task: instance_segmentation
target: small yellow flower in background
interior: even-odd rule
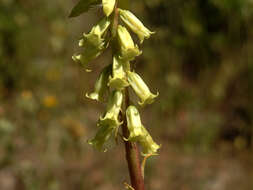
[[[129,61],[133,60],[136,56],[138,56],[143,52],[141,51],[140,51],[137,45],[135,45],[130,34],[126,28],[120,25],[118,25],[117,31],[119,43],[121,48],[121,52],[120,59],[121,59]]]
[[[43,100],[43,105],[48,108],[52,108],[57,106],[58,105],[58,101],[56,97],[52,95],[47,95],[49,96],[45,96]]]
[[[83,53],[79,54],[74,54],[72,57],[73,60],[77,62],[81,62],[83,66],[84,66],[92,60],[99,56],[102,52],[105,47],[105,43],[103,37],[109,27],[111,21],[106,18],[103,18],[97,25],[93,27],[89,34],[83,34],[83,38],[79,41],[79,46],[84,48],[84,49]]]
[[[106,16],[108,17],[113,11],[114,10],[116,1],[114,0],[102,0],[103,10]]]
[[[113,88],[120,90],[121,90],[129,85],[128,81],[127,80],[127,75],[124,69],[124,64],[126,65],[129,63],[124,63],[126,62],[122,60],[115,56],[113,58],[113,63],[112,76],[109,77],[109,81],[108,85]]]
[[[109,98],[109,101],[107,106],[107,110],[104,116],[105,117],[100,117],[98,124],[100,126],[104,126],[109,125],[113,127],[118,127],[121,123],[118,118],[119,117],[120,109],[121,111],[121,106],[123,102],[123,95],[121,91],[118,91],[116,90],[112,92]]]
[[[127,140],[131,141],[135,141],[143,135],[143,129],[142,131],[143,126],[141,122],[140,114],[135,106],[129,106],[126,111],[127,125],[128,129],[130,133],[130,134]]]
[[[127,10],[118,9],[120,14],[120,17],[127,26],[135,33],[136,33],[139,38],[141,43],[145,40],[143,39],[147,39],[152,35],[150,34],[154,34],[154,32],[152,32],[143,25],[143,24],[134,14]]]
[[[22,98],[27,99],[31,99],[33,96],[32,92],[28,90],[25,90],[24,92],[23,90],[21,94]]]
[[[98,79],[97,80],[95,84],[94,90],[95,91],[89,94],[86,94],[86,97],[92,99],[92,100],[103,101],[104,96],[107,90],[108,90],[108,86],[107,85],[109,76],[111,72],[111,68],[112,66],[110,65],[106,67],[105,67],[100,74]]]
[[[140,76],[137,73],[133,72],[128,72],[128,80],[131,86],[135,92],[141,100],[142,101],[138,103],[142,106],[145,106],[146,104],[150,104],[154,102],[154,100],[158,95],[159,93],[155,94],[157,95],[151,93],[148,87],[144,82]]]

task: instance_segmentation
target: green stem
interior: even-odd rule
[[[132,187],[136,190],[145,190],[144,185],[144,179],[142,175],[141,165],[140,163],[139,152],[137,144],[132,142],[126,141],[123,142],[125,143],[126,159],[128,164],[128,168]],[[117,8],[118,2],[118,0],[116,0],[115,9],[112,19],[111,35],[112,39],[112,50],[114,55],[117,51],[117,47],[116,43],[117,41],[116,37],[117,35],[118,17],[119,17]],[[124,122],[122,125],[123,136],[128,139],[129,133],[127,126],[127,122],[126,118],[125,111],[130,104],[129,97],[128,88],[125,88],[124,93],[125,109],[123,113],[122,112],[122,117]]]

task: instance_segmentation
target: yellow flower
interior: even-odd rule
[[[45,107],[51,108],[57,106],[58,102],[55,96],[49,95],[50,96],[46,96],[43,100],[43,103]]]
[[[143,24],[134,14],[127,10],[118,9],[120,14],[120,17],[123,21],[133,32],[137,34],[139,38],[141,43],[145,40],[143,39],[147,39],[151,36],[150,35],[154,33],[155,32],[152,32],[143,25]]]
[[[100,55],[105,47],[105,43],[103,37],[103,36],[109,27],[110,23],[110,20],[106,18],[103,18],[97,25],[93,27],[89,34],[83,34],[83,38],[79,41],[79,46],[84,48],[84,49],[83,53],[79,54],[74,54],[72,57],[73,60],[77,62],[81,62],[84,67],[86,64]]]
[[[161,147],[155,143],[150,135],[141,122],[140,115],[136,107],[134,106],[129,106],[126,111],[127,125],[130,134],[127,140],[126,138],[125,140],[135,142],[139,142],[142,148],[142,153],[144,156],[152,154],[156,154],[158,149]]]
[[[104,126],[100,126],[98,131],[93,139],[88,141],[89,144],[93,146],[99,150],[101,150],[104,144],[110,137],[113,132],[114,128],[112,126],[108,125],[102,125]]]
[[[115,2],[117,1],[114,0],[102,0],[103,10],[106,16],[108,17],[113,11],[115,6]]]
[[[128,80],[127,82],[127,77],[126,73],[124,69],[124,65],[128,65],[130,63],[127,61],[122,60],[115,56],[113,58],[113,63],[112,76],[109,77],[109,81],[108,85],[113,88],[120,90],[121,90],[129,85]]]
[[[94,90],[95,91],[89,94],[86,94],[86,97],[91,99],[93,100],[102,101],[104,97],[105,93],[108,89],[107,82],[108,84],[108,79],[111,72],[111,67],[113,66],[109,65],[108,66],[104,68],[100,74],[98,79],[97,80],[95,84]]]
[[[121,108],[121,107],[123,100],[123,95],[121,91],[118,91],[116,90],[112,92],[109,98],[109,101],[107,106],[107,110],[103,117],[100,118],[98,124],[99,126],[103,126],[108,125],[115,127],[118,127],[121,123],[118,118]]]
[[[134,72],[130,72],[129,70],[128,75],[128,81],[131,86],[135,92],[141,100],[142,101],[138,103],[142,106],[153,103],[155,98],[157,97],[159,93],[155,94],[157,95],[151,93],[148,87],[144,82],[140,76],[136,73]]]
[[[139,49],[137,45],[135,45],[130,34],[124,26],[118,25],[117,31],[119,44],[120,44],[121,52],[120,59],[131,61],[132,60],[137,56],[138,56],[142,53]]]
[[[136,107],[131,105],[131,106],[128,107],[126,111],[127,125],[128,129],[130,134],[127,140],[131,141],[135,141],[143,135],[143,129],[142,131],[143,126],[141,122],[140,115]]]
[[[143,127],[142,128],[143,135],[140,137],[138,142],[139,142],[142,148],[142,155],[144,156],[152,154],[157,154],[157,150],[161,147],[159,145],[155,143],[150,135],[147,130]]]

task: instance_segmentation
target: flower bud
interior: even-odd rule
[[[128,129],[130,134],[127,140],[131,141],[135,141],[143,135],[143,129],[142,131],[143,126],[141,122],[140,115],[136,107],[134,106],[129,106],[126,111],[127,125]]]
[[[127,76],[125,71],[124,70],[124,64],[126,65],[129,63],[123,63],[126,62],[122,60],[115,56],[113,58],[113,63],[112,76],[109,77],[109,81],[108,85],[113,88],[120,90],[121,90],[129,85],[128,81],[127,80]]]
[[[103,10],[106,16],[108,17],[113,11],[115,6],[115,2],[117,1],[113,0],[102,0],[103,8]]]
[[[156,154],[158,149],[160,148],[160,146],[154,142],[152,138],[148,132],[143,126],[142,129],[143,134],[140,139],[139,137],[139,142],[142,148],[142,155],[144,156],[152,154]]]
[[[116,90],[112,92],[109,98],[109,101],[107,106],[107,110],[104,116],[100,118],[98,125],[103,125],[101,126],[108,125],[116,127],[120,125],[121,123],[118,119],[119,113],[121,109],[121,107],[123,100],[123,95],[121,91],[116,91]]]
[[[151,37],[149,36],[155,32],[152,32],[143,25],[142,23],[134,14],[127,10],[118,9],[120,16],[120,17],[123,21],[133,32],[137,34],[139,38],[141,43],[145,40],[143,39],[149,39],[147,38]]]
[[[100,55],[105,47],[104,39],[102,37],[108,28],[110,24],[110,23],[109,19],[105,18],[104,18],[95,26],[92,29],[89,34],[83,34],[83,38],[79,41],[79,46],[84,48],[84,52],[80,54],[76,54],[72,56],[72,59],[77,62],[81,62],[83,66]]]
[[[112,66],[110,65],[106,67],[105,67],[100,74],[98,79],[97,80],[95,84],[94,92],[90,93],[91,94],[86,94],[86,97],[94,100],[101,101],[103,100],[105,93],[108,89],[107,82],[108,84],[108,79],[111,72],[111,68]]]
[[[117,31],[118,37],[119,42],[121,50],[121,54],[120,59],[131,61],[132,60],[137,56],[138,56],[142,53],[139,49],[137,45],[135,45],[130,34],[124,26],[118,25]]]
[[[104,144],[110,137],[113,132],[114,128],[109,125],[103,125],[102,127],[101,125],[98,131],[93,139],[88,141],[88,143],[96,148],[96,149],[101,150]]]
[[[148,87],[144,82],[140,76],[136,73],[134,72],[128,72],[128,81],[131,86],[135,92],[141,100],[142,101],[138,103],[142,106],[153,103],[154,99],[158,96],[159,93],[158,93],[155,95],[151,93]]]

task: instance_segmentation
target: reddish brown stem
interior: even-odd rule
[[[144,183],[144,179],[142,175],[140,162],[139,153],[138,147],[136,143],[125,141],[126,158],[128,165],[129,172],[130,176],[131,182],[132,187],[136,190],[145,190]],[[127,126],[126,116],[124,114],[124,122],[122,126],[123,134],[124,137],[128,139],[129,133]],[[128,90],[126,87],[125,92],[125,107],[127,108],[129,105],[129,97]]]

